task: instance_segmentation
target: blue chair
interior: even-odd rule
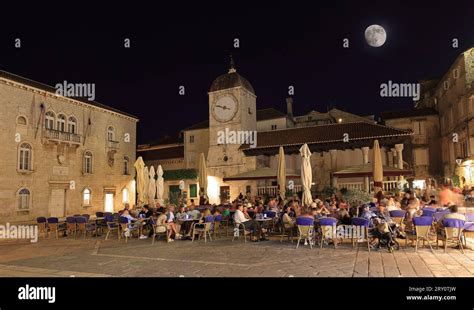
[[[43,237],[46,238],[47,233],[48,235],[47,219],[44,217],[39,217],[35,220],[37,221],[38,231],[39,234],[43,234]]]
[[[415,232],[407,232],[406,237],[406,247],[408,244],[409,239],[416,241],[415,251],[419,250],[418,249],[418,244],[421,239],[424,246],[426,241],[427,242],[432,252],[433,251],[429,234],[432,228],[433,222],[433,216],[423,216],[419,217],[413,217],[413,224],[415,228]]]
[[[462,253],[464,254],[462,243],[462,239],[463,231],[465,225],[465,221],[458,219],[448,218],[443,220],[444,233],[437,233],[437,244],[439,240],[443,241],[444,245],[444,252],[446,253],[448,242],[450,242],[460,247]]]
[[[94,223],[89,223],[87,218],[82,216],[80,217],[76,217],[77,229],[77,230],[83,234],[83,235],[84,240],[88,232],[95,233],[97,236],[97,225]]]
[[[298,239],[296,247],[297,249],[301,240],[304,240],[308,242],[310,246],[311,249],[313,244],[314,238],[314,218],[306,217],[297,217],[296,220],[297,229],[298,233]]]
[[[76,217],[67,217],[66,220],[66,231],[68,236],[74,235],[74,238],[76,238],[77,228],[76,221]]]
[[[370,224],[369,220],[365,218],[361,218],[355,217],[357,218],[352,218],[352,225],[355,230],[352,231],[352,245],[354,248],[354,242],[357,238],[357,249],[359,245],[359,241],[364,241],[365,238],[367,242],[368,251],[370,252],[370,242],[368,229]],[[355,233],[358,232],[357,234]]]
[[[104,217],[104,212],[99,212],[101,211],[95,213],[96,215],[96,217]]]
[[[337,245],[337,219],[331,217],[327,217],[325,218],[321,218],[319,219],[320,231],[321,236],[320,239],[320,248],[322,248],[325,240],[332,240],[334,244],[335,249]]]
[[[406,211],[402,210],[393,210],[389,212],[390,218],[396,223],[400,225],[402,224],[404,219],[405,219],[406,213]]]
[[[205,243],[207,243],[207,236],[209,236],[210,241],[212,241],[211,232],[213,228],[214,224],[214,216],[210,215],[204,218],[204,223],[194,223],[193,227],[192,228],[192,241],[193,243],[196,233],[198,233],[198,240],[200,240],[201,234],[204,234]]]
[[[436,212],[436,210],[429,208],[423,208],[422,211],[422,217],[433,217]]]
[[[433,218],[435,222],[437,222],[441,220],[445,215],[450,213],[450,211],[449,210],[445,211],[447,210],[443,211],[442,211],[434,213]]]
[[[80,216],[85,217],[89,222],[90,216],[89,214],[88,214],[83,214]]]
[[[128,238],[132,236],[133,234],[133,232],[138,232],[139,228],[138,226],[132,225],[134,226],[129,225],[128,219],[125,217],[120,216],[118,221],[119,223],[119,234],[124,234],[126,244],[128,242]]]
[[[466,216],[466,222],[464,226],[463,233],[464,243],[467,248],[467,238],[474,238],[474,213],[468,213],[464,216]]]
[[[119,240],[121,239],[121,235],[119,231],[119,226],[117,222],[115,221],[113,216],[112,213],[108,213],[110,214],[105,214],[105,218],[104,220],[106,224],[107,230],[105,240],[107,240],[111,232],[116,231],[117,231],[118,238]]]
[[[219,215],[216,215],[214,219],[214,225],[213,230],[215,239],[217,237],[217,233],[220,233],[220,230],[225,227],[222,224],[223,217],[220,213]]]
[[[60,225],[59,220],[57,217],[50,217],[47,219],[49,231],[49,238],[51,238],[51,234],[54,233],[55,233],[57,240],[59,237],[59,231],[65,231],[65,229],[66,229],[64,225]]]

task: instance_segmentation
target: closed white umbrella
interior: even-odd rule
[[[156,191],[155,170],[153,166],[150,167],[149,176],[148,196],[149,204],[152,206],[154,206],[155,202]]]
[[[207,172],[206,161],[204,153],[201,153],[199,163],[198,180],[200,188],[201,189],[202,189],[205,196],[207,197]]]
[[[300,148],[300,154],[302,158],[301,163],[301,179],[303,187],[303,194],[302,201],[303,205],[309,206],[313,202],[311,193],[312,177],[312,171],[310,159],[311,155],[309,148],[306,143]]]
[[[143,199],[143,203],[146,204],[149,202],[148,196],[149,186],[149,168],[145,166],[144,171],[144,184]]]
[[[138,194],[138,202],[136,203],[140,204],[145,202],[144,198],[145,186],[145,181],[144,172],[145,164],[142,157],[140,155],[136,161],[134,165],[136,172],[136,182],[137,182],[136,186],[136,190]]]
[[[286,166],[284,150],[282,146],[280,146],[279,151],[278,163],[277,180],[279,187],[279,194],[282,200],[286,199],[285,198],[286,180]]]
[[[161,165],[159,165],[157,169],[157,181],[156,185],[157,191],[157,199],[161,206],[164,202],[163,197],[164,191],[164,187],[163,170]]]
[[[381,153],[379,144],[378,140],[374,140],[373,153],[373,175],[374,189],[374,193],[377,194],[383,187],[383,170]]]

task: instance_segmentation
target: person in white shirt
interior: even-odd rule
[[[167,218],[166,224],[168,229],[168,239],[167,237],[168,242],[169,242],[173,241],[172,237],[173,233],[177,239],[181,239],[183,235],[179,234],[180,228],[179,224],[175,223],[175,218],[174,214],[175,206],[172,204],[170,204],[167,209],[167,210],[166,214]]]
[[[263,232],[261,227],[257,221],[250,219],[249,219],[244,215],[243,211],[243,207],[240,203],[236,211],[235,210],[234,218],[234,222],[239,224],[243,224],[246,230],[252,230],[252,234],[253,234],[255,239],[251,240],[255,242],[257,242],[259,238],[260,240],[261,241],[266,241],[268,240],[265,236]]]

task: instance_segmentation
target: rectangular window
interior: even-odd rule
[[[192,144],[194,143],[194,135],[190,135],[189,138],[189,143]]]
[[[271,125],[271,130],[276,130],[277,129],[277,125]]]
[[[193,198],[197,197],[197,184],[190,184],[189,189],[190,193],[190,197]]]
[[[443,84],[444,88],[444,90],[448,90],[449,86],[449,82],[447,81],[446,80]]]
[[[413,121],[412,123],[413,131],[415,135],[425,135],[425,122],[423,121]]]
[[[252,186],[248,185],[246,187],[246,194],[249,193],[251,193],[251,187]]]

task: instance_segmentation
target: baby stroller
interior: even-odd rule
[[[395,249],[398,250],[400,249],[400,245],[396,238],[401,234],[400,227],[395,223],[389,221],[385,218],[380,216],[372,218],[374,226],[372,232],[372,236],[378,240],[378,241],[375,247],[376,249],[380,249],[382,247],[386,247],[391,254]]]

